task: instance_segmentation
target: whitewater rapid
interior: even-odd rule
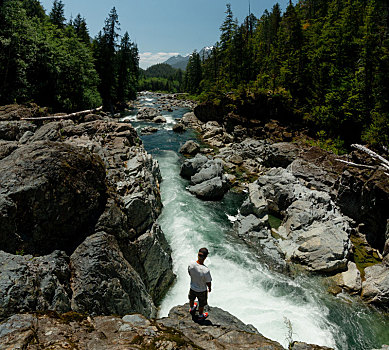
[[[185,185],[179,175],[179,158],[173,151],[160,152],[158,158],[163,179],[161,190],[164,208],[159,222],[173,250],[172,254],[177,281],[164,300],[160,308],[160,316],[166,316],[172,307],[187,302],[189,279],[187,268],[188,263],[196,258],[198,249],[205,246],[211,251],[206,263],[211,270],[213,281],[213,289],[209,296],[209,305],[219,307],[233,314],[246,323],[252,324],[265,336],[287,346],[288,326],[290,320],[294,338],[306,342],[333,347],[337,346],[332,334],[335,326],[327,321],[328,309],[317,305],[314,298],[295,282],[275,273],[271,273],[241,244],[229,241],[226,236],[229,226],[226,213],[226,223],[222,224],[218,215],[214,215],[208,204],[199,200],[185,191]]]

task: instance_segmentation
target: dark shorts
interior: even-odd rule
[[[207,305],[207,296],[208,292],[206,291],[201,292],[197,292],[191,289],[190,289],[188,297],[189,299],[194,301],[196,298],[197,297],[199,303],[199,307],[203,307]]]

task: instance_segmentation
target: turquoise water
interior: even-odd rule
[[[212,306],[218,306],[240,318],[243,322],[252,324],[265,336],[279,342],[286,347],[289,321],[293,332],[293,339],[340,349],[367,349],[380,348],[383,343],[389,344],[389,320],[378,312],[348,297],[333,297],[328,294],[319,279],[302,275],[292,278],[268,270],[265,261],[260,261],[258,257],[243,244],[235,239],[229,234],[233,219],[242,201],[242,196],[229,194],[220,202],[203,202],[191,195],[185,188],[189,183],[178,175],[183,158],[178,154],[178,149],[186,140],[195,138],[195,133],[174,134],[171,129],[177,118],[187,111],[183,109],[163,115],[169,120],[166,125],[158,125],[159,131],[155,134],[142,136],[145,147],[159,162],[163,179],[161,186],[161,194],[164,207],[159,222],[172,248],[174,271],[177,275],[177,280],[160,305],[160,316],[166,316],[173,306],[187,302],[189,279],[187,272],[187,264],[195,258],[199,248],[206,246],[211,253],[205,263],[210,267],[213,279],[213,289],[209,296],[210,312],[210,320],[212,320]],[[148,124],[144,122],[137,122],[132,115],[128,117],[137,129]],[[152,105],[155,100],[145,95],[142,102]]]

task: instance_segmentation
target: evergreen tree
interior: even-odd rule
[[[122,38],[119,50],[117,55],[118,57],[118,78],[117,99],[119,103],[123,103],[131,99],[136,99],[137,83],[139,75],[139,59],[137,46],[132,43],[129,36],[127,31]]]
[[[303,63],[302,52],[303,41],[301,23],[300,19],[296,10],[292,3],[290,3],[281,21],[278,33],[278,40],[276,50],[278,58],[281,62],[279,80],[278,84],[286,88],[291,91],[292,95],[299,96],[303,87],[300,79],[302,76]]]
[[[62,1],[63,0],[54,0],[52,8],[49,16],[52,23],[58,27],[60,28],[64,28],[66,19],[64,15],[64,5]]]
[[[257,22],[249,15],[239,27],[234,21],[231,6],[227,5],[226,17],[220,29],[220,44],[203,64],[202,98],[215,100],[219,102],[226,98],[224,92],[231,92],[241,97],[241,92],[250,92],[250,96],[261,96],[264,100],[272,96],[282,96],[287,107],[296,116],[303,117],[313,132],[330,138],[339,145],[344,141],[348,144],[363,140],[375,145],[388,145],[389,139],[389,43],[389,27],[388,3],[383,0],[299,0],[294,6],[291,0],[285,12],[281,14],[279,4],[274,5],[271,12],[266,11]],[[186,73],[187,88],[192,91],[190,74]]]
[[[22,0],[22,5],[23,7],[26,11],[27,16],[30,18],[36,17],[40,19],[44,19],[45,17],[45,12],[42,6],[39,1],[40,0]]]
[[[98,77],[96,73],[90,48],[79,41],[75,35],[70,32],[65,35],[65,30],[49,23],[45,19],[41,20],[35,15],[28,16],[31,10],[27,1],[10,0],[5,2],[0,12],[3,20],[0,24],[0,42],[2,46],[0,53],[0,103],[4,104],[17,102],[22,103],[29,101],[34,101],[40,105],[62,110],[71,111],[95,107],[102,103],[97,89]]]
[[[82,18],[80,14],[79,13],[73,21],[72,20],[72,25],[74,29],[76,34],[80,39],[82,41],[86,44],[90,45],[90,37],[85,18]]]
[[[186,91],[191,92],[189,93],[195,94],[200,92],[200,83],[202,79],[202,72],[201,59],[199,54],[195,50],[190,57],[186,68],[185,79],[185,85]]]
[[[231,8],[231,4],[228,3],[226,6],[227,8],[225,14],[226,12],[226,17],[223,23],[220,28],[221,31],[220,42],[221,49],[224,50],[230,45],[233,35],[234,32],[236,28],[237,24],[233,17],[233,14]]]
[[[100,77],[100,83],[99,90],[103,100],[103,104],[106,109],[113,112],[113,105],[115,98],[117,78],[116,72],[115,57],[116,52],[118,35],[117,31],[120,30],[118,16],[115,7],[113,7],[105,21],[105,25],[102,33],[100,32],[97,37],[94,44],[94,53],[96,61],[96,68]]]

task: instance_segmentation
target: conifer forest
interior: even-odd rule
[[[55,0],[50,11],[47,15],[38,0],[1,0],[0,5],[0,104],[33,102],[57,110],[73,111],[103,105],[109,112],[136,97],[136,92],[142,89],[189,93],[193,98],[229,108],[271,99],[278,112],[275,117],[291,123],[307,125],[317,137],[330,139],[337,149],[344,149],[354,142],[363,142],[375,148],[387,147],[389,142],[389,6],[386,0],[300,0],[289,4],[283,13],[278,3],[262,14],[250,14],[239,24],[231,7],[227,3],[224,22],[214,24],[220,27],[220,38],[207,58],[202,57],[194,50],[185,72],[161,65],[148,71],[140,70],[138,49],[127,32],[121,35],[118,12],[113,7],[105,21],[105,25],[94,39],[90,37],[86,21],[80,14],[67,20],[64,15],[64,5],[61,0]]]

